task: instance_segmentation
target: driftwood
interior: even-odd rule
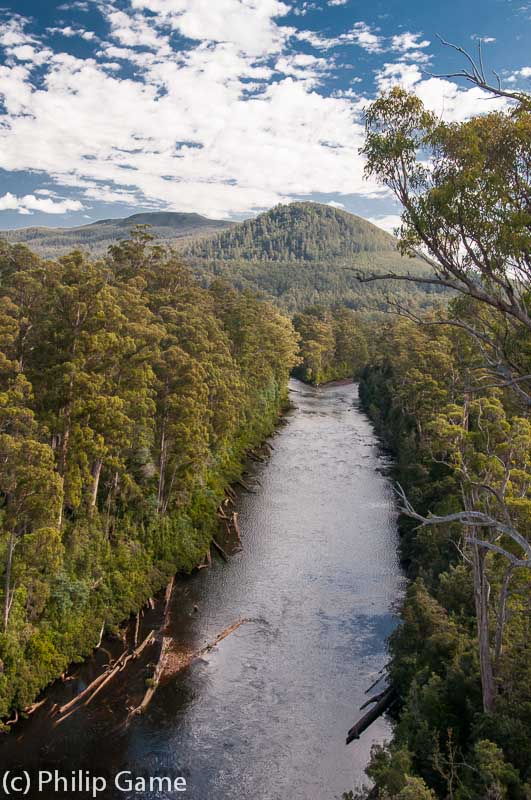
[[[164,637],[162,643],[160,654],[149,686],[139,706],[130,710],[126,723],[133,717],[143,713],[146,709],[151,701],[159,685],[171,656],[170,651],[170,646],[172,641],[171,637]],[[183,657],[182,655],[175,654],[173,674],[178,672],[210,651],[228,636],[249,620],[243,619],[234,623],[220,633],[213,641],[197,651],[187,654]]]
[[[161,678],[163,674],[166,660],[171,639],[170,637],[163,637],[160,654],[149,686],[139,706],[130,710],[127,721],[133,716],[141,714],[145,711],[152,699],[158,687]]]
[[[215,548],[219,553],[223,559],[223,560],[227,562],[228,560],[228,556],[224,549],[221,546],[216,540],[217,539],[213,538],[212,543]]]
[[[253,489],[253,488],[248,485],[243,479],[239,479],[235,482],[248,492],[252,494],[256,493]]]
[[[361,735],[370,725],[387,711],[398,699],[396,691],[393,687],[388,687],[380,696],[373,708],[362,717],[358,721],[348,732],[346,742],[347,745],[353,741],[359,739]]]
[[[46,698],[42,700],[34,703],[24,709],[24,714],[28,716],[32,715],[32,714],[40,708],[47,702],[47,698]]]
[[[232,524],[237,537],[238,543],[241,548],[242,546],[241,531],[239,525],[238,516],[238,512],[233,512],[232,519]]]
[[[377,678],[369,687],[365,692],[365,694],[369,694],[381,681],[383,678],[384,673],[388,668],[389,664],[387,664],[378,672],[378,676]]]
[[[97,644],[95,645],[95,649],[99,649],[101,645],[105,628],[105,620],[104,620],[101,628]]]
[[[360,711],[363,710],[370,705],[379,701],[385,696],[388,690],[389,689],[386,689],[381,692],[368,699],[367,701],[360,706]]]
[[[166,628],[169,623],[170,606],[172,594],[174,586],[174,581],[175,579],[173,575],[166,588],[165,594],[164,609],[164,618],[163,627]]]
[[[136,616],[135,623],[135,627],[133,639],[133,647],[137,648],[139,632],[140,624],[140,611]]]
[[[119,657],[115,663],[93,681],[81,692],[70,701],[59,708],[58,711],[60,717],[55,724],[60,724],[80,707],[89,705],[92,701],[99,693],[126,665],[131,659],[136,659],[153,640],[154,634],[152,630],[138,648],[132,651],[126,651]]]

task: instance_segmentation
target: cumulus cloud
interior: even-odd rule
[[[185,36],[196,41],[207,40],[214,42],[231,42],[247,54],[261,55],[280,49],[288,32],[275,24],[275,18],[281,17],[289,13],[290,7],[279,0],[218,0],[214,3],[210,0],[131,0],[131,4],[134,9],[147,10],[156,14],[164,21]]]
[[[51,197],[45,196],[42,189],[38,198],[37,193],[33,194],[28,194],[22,197],[18,197],[9,192],[0,197],[0,211],[8,210],[15,211],[24,214],[29,214],[36,211],[48,214],[62,214],[72,211],[79,211],[83,209],[82,203],[76,200],[68,199],[56,200]]]
[[[51,213],[80,210],[85,200],[195,211],[220,218],[240,214],[315,193],[377,197],[385,190],[364,178],[360,150],[364,135],[362,113],[368,98],[346,89],[333,92],[323,86],[324,80],[333,77],[338,55],[327,51],[337,44],[358,46],[370,54],[393,53],[399,62],[383,64],[376,75],[376,88],[386,89],[398,82],[418,92],[429,106],[454,118],[489,109],[481,92],[438,79],[425,79],[417,62],[406,57],[425,51],[429,43],[418,34],[406,32],[387,39],[363,21],[333,40],[320,33],[295,29],[284,23],[289,6],[278,0],[130,0],[116,5],[110,2],[98,6],[107,23],[109,32],[86,59],[51,48],[29,32],[28,20],[13,16],[0,31],[0,43],[6,57],[0,68],[0,98],[4,106],[0,127],[0,169],[39,173],[79,199],[69,200],[42,192],[18,198],[8,194],[1,199],[4,208]],[[68,38],[83,33],[73,25],[56,29]],[[192,41],[182,46],[182,36]]]
[[[406,52],[406,51],[423,49],[429,47],[431,41],[427,40],[421,40],[421,34],[417,33],[406,32],[393,36],[391,42],[391,49],[401,52]]]
[[[383,51],[383,39],[368,25],[364,22],[359,21],[355,24],[349,33],[340,37],[344,41],[352,41],[370,53],[378,53]]]
[[[450,122],[463,120],[480,113],[485,113],[503,108],[504,102],[488,94],[476,86],[465,90],[450,80],[433,77],[426,78],[418,65],[401,61],[393,63],[385,63],[381,69],[376,72],[377,88],[382,92],[389,91],[392,87],[397,85],[418,95],[428,109]]]
[[[51,34],[58,34],[67,38],[80,37],[87,41],[92,41],[97,38],[94,32],[83,29],[77,29],[70,26],[65,26],[63,27],[53,27],[47,28],[47,32]]]

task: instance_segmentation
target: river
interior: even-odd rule
[[[312,388],[292,380],[292,410],[272,440],[274,449],[266,463],[253,465],[246,480],[254,485],[254,493],[241,493],[237,501],[244,548],[225,563],[215,558],[212,567],[178,580],[173,593],[169,629],[178,650],[198,650],[238,619],[248,620],[210,652],[162,682],[145,714],[134,718],[127,726],[120,724],[132,688],[142,676],[135,665],[115,679],[111,689],[57,727],[43,708],[21,725],[0,745],[2,766],[59,767],[63,774],[82,766],[107,776],[128,768],[138,775],[184,775],[188,788],[185,794],[120,792],[110,788],[101,797],[113,799],[188,797],[192,800],[333,800],[362,781],[371,745],[390,736],[388,721],[380,719],[356,742],[346,748],[344,735],[357,718],[367,690],[386,661],[386,639],[396,623],[394,608],[404,586],[397,555],[396,517],[386,458],[364,413],[358,409],[356,387],[352,384]],[[108,655],[92,658],[67,684],[57,684],[48,692],[49,702],[62,702],[83,688]],[[49,791],[34,797],[89,797],[83,793],[60,794]]]

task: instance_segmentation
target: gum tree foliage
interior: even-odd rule
[[[287,376],[297,361],[297,337],[288,319],[250,293],[240,295],[221,283],[207,289],[200,287],[171,250],[153,245],[145,228],[137,229],[131,239],[112,247],[107,257],[96,262],[79,251],[46,263],[23,247],[0,243],[0,587],[2,619],[0,638],[0,718],[31,703],[37,692],[71,662],[86,655],[98,640],[103,623],[112,632],[177,570],[190,570],[203,559],[215,529],[217,508],[227,483],[238,476],[245,452],[271,431],[287,395]]]
[[[462,76],[500,99],[500,110],[460,123],[446,124],[426,111],[418,98],[397,88],[377,100],[367,111],[366,169],[390,187],[403,206],[400,248],[404,254],[421,253],[432,267],[431,276],[386,274],[388,280],[427,283],[452,290],[455,296],[447,308],[420,316],[398,302],[393,307],[404,320],[391,324],[376,348],[380,355],[363,376],[362,396],[368,409],[398,453],[399,493],[404,515],[402,549],[413,579],[403,609],[404,625],[393,635],[391,676],[402,696],[403,705],[393,745],[384,753],[390,764],[404,751],[411,760],[398,771],[404,789],[408,775],[419,776],[441,798],[528,797],[531,759],[529,672],[529,637],[531,570],[531,432],[529,391],[531,328],[531,109],[529,96],[489,85],[482,68],[470,58]],[[379,276],[358,276],[364,282]],[[385,776],[376,780],[383,788]]]

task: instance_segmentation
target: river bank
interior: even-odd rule
[[[339,796],[361,780],[372,741],[380,741],[390,733],[386,721],[380,719],[353,749],[344,748],[344,735],[356,717],[364,693],[386,660],[385,640],[395,623],[393,608],[403,584],[396,555],[395,513],[391,488],[384,474],[386,464],[367,418],[353,404],[356,388],[351,384],[314,388],[292,382],[294,407],[274,439],[268,463],[252,462],[251,471],[252,493],[242,492],[236,501],[244,547],[226,564],[216,558],[210,568],[176,580],[166,625],[175,659],[202,654],[164,679],[145,714],[125,724],[130,708],[145,691],[146,676],[152,673],[153,652],[145,652],[91,702],[57,726],[43,708],[0,744],[1,763],[35,768],[59,766],[63,769],[93,768],[95,763],[109,775],[128,767],[147,774],[184,775],[190,788],[187,796],[203,800],[212,798],[311,799]],[[82,665],[73,681],[52,688],[49,703],[65,703],[93,679],[105,660],[119,653],[109,649]],[[146,610],[138,640],[161,620],[163,608]],[[247,621],[211,650],[204,649],[237,620]]]

